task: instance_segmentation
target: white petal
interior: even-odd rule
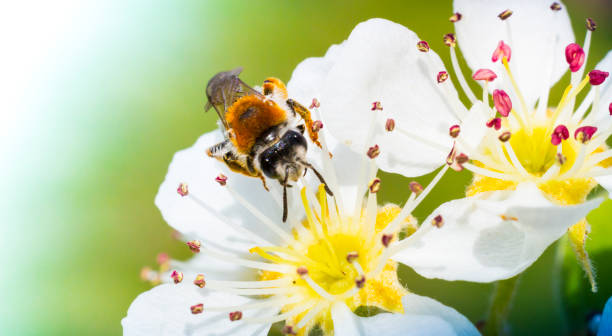
[[[164,284],[156,287],[138,296],[131,305],[126,316],[122,321],[124,335],[129,336],[170,335],[253,335],[267,335],[270,325],[258,324],[246,324],[238,322],[229,322],[228,313],[206,311],[206,305],[215,305],[222,306],[241,305],[251,300],[239,296],[202,290],[191,284],[184,284],[174,285]],[[190,307],[199,303],[204,303],[204,313],[195,315],[191,313]],[[261,311],[247,311],[243,313],[245,317],[262,313]]]
[[[496,64],[492,62],[491,57],[500,40],[510,45],[512,51],[510,65],[519,87],[529,108],[533,106],[544,88],[548,88],[558,81],[568,68],[565,58],[564,48],[575,40],[566,8],[561,2],[562,10],[553,12],[550,8],[552,1],[546,0],[519,0],[510,2],[502,0],[454,0],[454,12],[462,13],[462,19],[455,23],[455,27],[458,44],[470,68],[474,71],[481,68],[492,69],[499,77],[492,83],[494,88],[500,87],[506,76],[500,59]],[[496,16],[507,9],[513,10],[513,14],[504,22]],[[508,81],[502,87],[508,92],[510,88]],[[510,27],[511,40],[506,29],[507,23]],[[514,106],[518,106],[519,102],[513,99]]]
[[[272,220],[280,224],[283,210],[273,199],[273,193],[277,196],[282,195],[276,181],[267,181],[272,190],[267,193],[262,186],[260,180],[229,171],[226,165],[206,155],[206,149],[220,141],[223,137],[219,131],[213,131],[200,137],[192,147],[176,153],[169,168],[167,175],[158,192],[155,201],[165,220],[178,231],[187,236],[195,236],[212,246],[227,247],[246,252],[253,244],[251,237],[239,234],[217,216],[218,213],[236,225],[241,225],[273,241],[278,238],[267,229],[230,194],[227,189],[215,182],[215,178],[220,172],[226,175],[230,186]],[[190,197],[182,197],[175,191],[180,183],[188,183]],[[202,201],[203,205],[195,201],[192,196]]]
[[[300,85],[318,86],[313,90],[319,92],[321,104],[320,111],[325,124],[333,135],[358,153],[365,153],[368,147],[378,144],[382,154],[376,159],[381,169],[410,176],[423,175],[441,166],[452,146],[448,132],[450,126],[458,123],[449,104],[459,105],[456,90],[449,84],[449,103],[436,79],[437,73],[446,69],[439,57],[432,51],[425,53],[418,51],[416,45],[420,40],[413,32],[398,24],[382,19],[373,19],[357,25],[347,40],[341,46],[334,46],[322,61],[315,62],[310,59],[304,62],[321,65],[315,69],[329,69],[324,77],[317,74],[316,81],[302,80],[302,65],[296,71],[290,87],[296,91]],[[396,125],[395,132],[386,132],[384,126],[387,118],[394,118]],[[373,101],[381,101],[384,111],[370,111]],[[401,130],[408,132],[412,137],[406,136]]]
[[[600,176],[595,178],[595,179],[601,186],[607,190],[610,196],[612,196],[612,175],[606,175],[604,176]]]
[[[324,57],[314,57],[308,58],[301,62],[295,69],[290,80],[287,85],[288,92],[290,97],[304,105],[309,106],[313,98],[317,98],[321,102],[321,94],[322,84],[329,71],[336,61],[337,56],[343,45],[333,45],[329,48]]]
[[[612,77],[610,75],[600,86],[600,100],[598,105],[597,110],[598,119],[608,121],[612,118],[609,111],[609,106],[612,102]],[[597,65],[595,69],[608,72],[612,76],[612,51],[611,49],[606,55]]]
[[[170,269],[163,275],[161,281],[169,283],[174,280],[169,277],[173,270],[182,271],[186,282],[191,282],[199,274],[204,274],[206,279],[213,280],[251,281],[259,279],[258,270],[241,266],[214,258],[202,253],[197,253],[191,259],[184,261],[171,260]]]
[[[359,317],[352,313],[344,303],[335,304],[332,308],[332,317],[334,324],[334,332],[336,336],[351,336],[355,335],[372,336],[382,335],[389,336],[402,336],[417,335],[421,336],[434,335],[460,335],[464,336],[473,335],[480,335],[472,323],[455,310],[429,298],[412,294],[408,294],[402,298],[405,314],[382,313],[372,317]]]
[[[520,273],[535,261],[548,246],[564,234],[569,227],[585,216],[600,204],[603,199],[595,199],[576,206],[558,206],[547,200],[535,185],[526,183],[519,185],[515,191],[501,191],[488,194],[487,199],[467,198],[447,202],[434,211],[417,232],[408,238],[407,245],[394,259],[411,267],[420,274],[428,278],[440,278],[448,280],[464,280],[478,282],[488,282],[508,278]],[[433,216],[442,215],[444,222],[441,228],[434,227],[431,223]]]

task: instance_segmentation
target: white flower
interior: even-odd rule
[[[601,199],[586,201],[586,196],[598,182],[609,191],[612,186],[611,150],[604,143],[612,132],[612,118],[608,110],[612,95],[610,79],[598,86],[595,77],[604,77],[605,73],[591,73],[592,90],[576,109],[575,96],[589,84],[589,77],[582,78],[586,65],[580,66],[583,51],[587,54],[592,30],[587,31],[584,49],[572,44],[574,39],[568,15],[562,3],[551,5],[551,1],[479,1],[455,0],[454,5],[457,37],[449,33],[444,39],[450,50],[455,77],[469,100],[467,108],[461,101],[445,66],[433,50],[413,32],[402,26],[382,19],[372,19],[357,26],[346,41],[330,48],[324,57],[308,59],[296,68],[288,89],[299,88],[299,99],[307,100],[317,96],[330,133],[357,152],[375,144],[381,149],[376,163],[384,170],[410,176],[426,174],[444,165],[438,176],[445,173],[447,163],[457,170],[468,169],[476,175],[468,191],[469,197],[444,204],[431,214],[444,216],[444,225],[439,231],[425,225],[402,245],[418,241],[429,250],[432,244],[445,252],[430,258],[415,244],[395,256],[396,260],[411,264],[417,272],[428,277],[486,282],[507,278],[523,271],[573,224],[571,237],[578,250],[583,250],[588,225],[583,217],[600,204]],[[549,89],[568,70],[568,61],[573,70],[572,83],[561,101],[548,108]],[[460,45],[465,58],[482,87],[482,96],[477,97],[470,89],[459,67],[455,50]],[[609,72],[612,68],[612,52],[595,69]],[[374,113],[368,107],[372,101],[379,101],[384,109]],[[394,131],[386,131],[387,120],[393,120]],[[488,103],[491,94],[495,103],[495,109]],[[583,263],[588,270],[588,259],[584,253]],[[590,106],[593,111],[584,117]]]
[[[156,203],[166,221],[187,239],[191,239],[187,244],[197,255],[188,262],[172,261],[160,278],[164,283],[136,298],[122,323],[125,335],[219,335],[265,335],[274,322],[285,321],[285,333],[307,335],[309,330],[318,324],[325,333],[333,331],[335,335],[374,335],[382,332],[386,335],[477,335],[478,331],[467,319],[453,309],[434,300],[411,293],[402,287],[397,278],[397,263],[389,257],[404,248],[423,248],[407,244],[390,249],[389,244],[416,231],[415,219],[395,205],[378,206],[376,199],[376,162],[364,154],[357,155],[345,146],[333,142],[321,130],[320,135],[324,150],[311,146],[308,159],[320,168],[336,198],[327,197],[322,185],[315,191],[316,180],[301,180],[290,189],[288,223],[281,223],[282,203],[279,183],[270,183],[270,193],[265,191],[258,180],[230,172],[224,164],[205,156],[206,149],[220,139],[221,133],[217,131],[203,135],[194,146],[176,154],[157,196]],[[388,312],[369,317],[359,317],[352,312],[360,306],[376,306]],[[422,192],[419,197],[414,193],[408,202],[415,207],[430,189],[423,190],[414,185],[415,192]],[[223,187],[214,180],[219,173],[225,174]],[[331,160],[327,148],[334,156]]]

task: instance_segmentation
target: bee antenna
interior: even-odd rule
[[[322,175],[309,163],[307,162],[302,162],[305,166],[311,169],[315,174],[321,183],[323,183],[326,191],[329,195],[333,197],[334,196],[332,191],[331,191]]]
[[[288,214],[288,210],[287,193],[287,183],[289,174],[288,173],[288,168],[286,168],[286,172],[285,178],[283,184],[283,215],[282,219],[283,223],[286,222]]]

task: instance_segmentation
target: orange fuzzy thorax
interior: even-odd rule
[[[272,77],[268,77],[263,83],[263,93],[266,95],[273,94],[277,96],[283,100],[287,100],[288,96],[287,89],[285,85],[280,79]]]
[[[270,100],[264,102],[261,98],[254,95],[248,95],[241,98],[232,105],[227,111],[226,118],[231,130],[230,140],[241,153],[249,153],[257,138],[265,131],[271,127],[276,126],[287,120],[286,112],[282,109],[274,102]]]

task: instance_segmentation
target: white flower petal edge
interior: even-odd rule
[[[227,313],[207,311],[205,306],[203,313],[195,315],[191,313],[189,307],[199,302],[198,300],[217,303],[226,306],[243,304],[251,300],[240,296],[217,292],[212,292],[198,288],[191,283],[175,285],[163,284],[139,295],[133,302],[128,310],[128,315],[121,321],[125,336],[176,335],[192,335],[196,333],[200,336],[225,334],[230,335],[266,336],[271,325],[237,323],[233,323],[227,318]]]
[[[567,64],[564,58],[564,48],[575,40],[569,17],[566,10],[556,12],[550,9],[552,1],[546,0],[517,0],[512,2],[501,0],[454,0],[454,12],[459,12],[462,16],[461,20],[455,23],[457,39],[463,55],[472,71],[486,67],[492,70],[500,77],[490,84],[495,89],[507,76],[500,61],[494,64],[490,57],[501,39],[513,48],[510,65],[528,106],[533,108],[539,95],[557,82],[567,70]],[[513,11],[512,17],[502,22],[497,15],[508,9]]]
[[[600,101],[596,111],[597,117],[600,121],[606,121],[610,119],[609,105],[612,103],[612,77],[608,77],[599,87],[600,93]],[[602,60],[596,65],[595,69],[608,72],[612,75],[612,50],[610,50]],[[591,91],[593,91],[597,88],[591,88]],[[589,92],[589,95],[593,94],[593,92]]]
[[[410,176],[423,175],[442,165],[453,144],[448,134],[449,126],[458,123],[453,110],[465,111],[450,80],[438,85],[435,74],[445,70],[443,63],[433,51],[425,53],[418,51],[416,45],[420,40],[415,33],[400,25],[383,19],[371,19],[356,26],[347,40],[340,45],[332,47],[323,59],[308,59],[298,66],[289,83],[289,91],[321,94],[317,97],[321,102],[320,110],[326,126],[337,139],[359,153],[365,153],[368,147],[379,144],[381,153],[376,160],[381,169]],[[385,122],[390,118],[395,121],[395,131],[385,132]],[[374,101],[382,102],[383,111],[371,109]],[[308,101],[314,97],[301,97]]]
[[[462,280],[478,282],[488,282],[511,277],[521,272],[534,262],[548,246],[564,234],[569,227],[577,222],[601,203],[603,199],[595,199],[576,206],[559,206],[548,201],[534,184],[526,183],[518,186],[516,191],[502,191],[490,193],[486,199],[471,197],[447,202],[436,209],[414,234],[405,240],[406,247],[392,258],[411,267],[420,274],[428,278],[439,278],[447,280]],[[444,224],[439,228],[431,224],[434,217],[441,214]]]
[[[405,314],[392,314],[384,313],[371,317],[359,317],[351,312],[345,304],[341,303],[335,305],[332,309],[332,317],[334,324],[334,331],[336,336],[351,336],[355,335],[370,336],[382,335],[389,336],[403,336],[414,335],[425,336],[430,335],[434,336],[457,335],[465,336],[472,335],[480,335],[474,325],[462,315],[455,310],[432,299],[411,293],[403,297],[402,301],[405,309]]]

